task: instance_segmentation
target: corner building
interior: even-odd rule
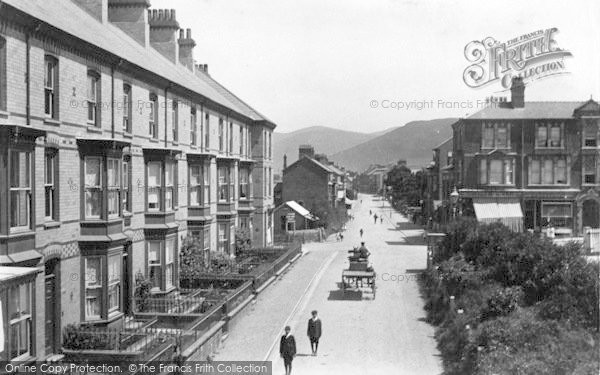
[[[210,77],[207,65],[197,65],[193,58],[194,42],[190,29],[181,30],[174,10],[153,10],[148,0],[10,0],[0,2],[0,308],[1,324],[0,361],[46,360],[60,352],[61,330],[66,324],[83,322],[100,326],[117,326],[130,311],[137,274],[152,279],[154,295],[168,294],[177,289],[179,247],[188,233],[199,238],[206,252],[217,251],[235,256],[235,228],[249,228],[255,247],[272,245],[272,133],[275,125]]]

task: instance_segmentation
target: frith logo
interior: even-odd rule
[[[553,75],[566,73],[564,59],[573,55],[569,51],[559,48],[554,38],[558,31],[557,27],[544,30],[540,30],[514,38],[506,42],[502,43],[491,37],[486,38],[481,41],[473,41],[466,45],[464,52],[465,58],[472,64],[467,67],[463,74],[463,80],[469,87],[476,88],[499,81],[504,88],[510,88],[512,76],[521,76],[524,81],[531,81]]]

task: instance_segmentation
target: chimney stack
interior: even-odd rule
[[[127,34],[143,46],[148,48],[149,42],[149,34],[148,15],[147,10],[150,6],[149,0],[108,0],[108,20]]]
[[[179,29],[179,37],[178,41],[179,49],[179,62],[193,72],[195,67],[193,55],[193,50],[196,44],[191,35],[191,29],[187,28],[184,35],[184,29]]]
[[[525,104],[524,94],[525,86],[523,82],[523,77],[517,76],[512,78],[511,91],[511,103],[513,108],[523,108]]]
[[[87,12],[98,20],[103,23],[107,22],[108,18],[108,0],[72,0]]]
[[[305,156],[312,158],[314,157],[314,147],[310,145],[302,145],[300,146],[299,147],[299,159],[300,159]]]
[[[284,154],[283,159],[283,168],[284,170],[287,169],[287,156],[288,155]]]
[[[179,28],[179,25],[176,19],[176,14],[174,9],[148,10],[148,20],[150,32],[150,42],[151,46],[174,63],[177,64],[179,59],[179,45],[176,39],[176,33]]]

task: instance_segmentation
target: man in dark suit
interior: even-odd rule
[[[280,346],[280,355],[283,359],[286,373],[286,375],[290,375],[292,368],[292,361],[296,354],[296,345],[294,337],[290,332],[291,330],[290,326],[285,326],[285,334],[281,337]]]
[[[312,318],[308,319],[307,336],[310,338],[311,348],[313,356],[317,355],[319,340],[321,336],[322,332],[322,326],[320,318],[318,318],[316,310],[312,310]]]

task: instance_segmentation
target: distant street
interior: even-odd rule
[[[355,220],[348,223],[343,242],[336,242],[332,237],[325,243],[305,244],[304,249],[306,254],[272,285],[261,294],[254,305],[243,313],[214,360],[273,360],[274,374],[285,373],[278,351],[279,338],[285,325],[290,325],[297,341],[298,355],[293,363],[293,374],[438,374],[443,372],[433,336],[434,328],[424,322],[423,302],[419,295],[417,278],[426,265],[426,250],[421,237],[422,231],[395,212],[385,203],[371,196],[361,195],[352,210]],[[377,297],[373,300],[371,294],[347,293],[343,296],[339,287],[342,270],[348,267],[347,250],[360,245],[360,228],[365,230],[363,239],[371,252],[371,261],[377,273]],[[306,331],[306,323],[312,310],[318,310],[323,323],[323,332],[317,357],[312,357]],[[384,221],[375,223],[368,210],[380,216],[384,212]],[[401,226],[397,230],[394,224],[399,222]]]

